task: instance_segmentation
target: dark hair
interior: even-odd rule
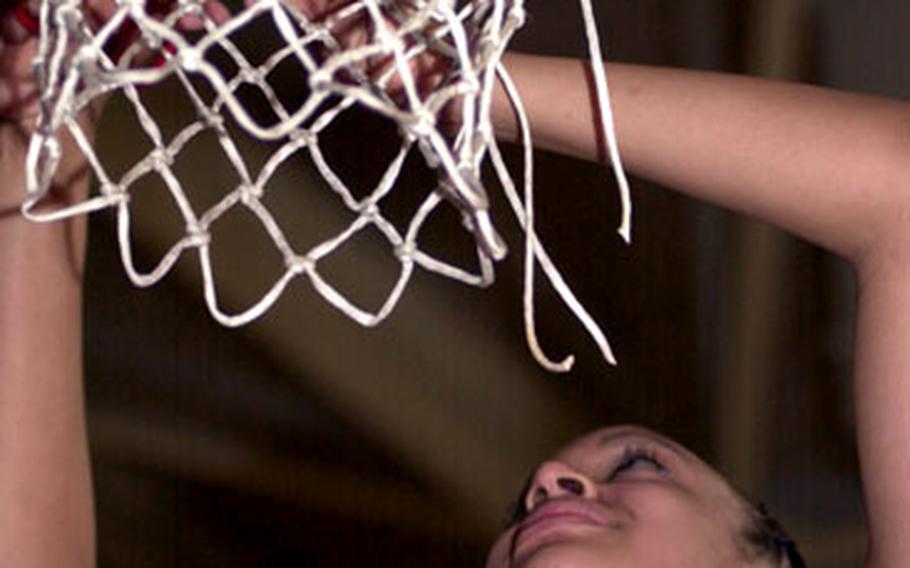
[[[752,510],[751,521],[747,524],[744,534],[746,543],[750,551],[760,558],[765,557],[774,562],[775,566],[786,566],[790,568],[806,568],[806,564],[794,541],[786,532],[781,525],[768,511],[764,504],[759,504]]]

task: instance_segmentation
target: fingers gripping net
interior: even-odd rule
[[[305,275],[324,299],[363,326],[377,325],[394,309],[416,266],[471,285],[484,286],[493,281],[493,263],[507,252],[491,221],[487,196],[481,181],[481,166],[489,159],[526,234],[525,316],[528,342],[537,360],[551,370],[568,370],[573,360],[553,362],[544,355],[535,338],[533,308],[534,267],[536,262],[612,363],[614,357],[602,332],[564,282],[533,231],[531,138],[517,94],[501,61],[504,50],[525,17],[521,0],[343,0],[316,17],[303,8],[303,0],[257,0],[233,12],[221,5],[201,0],[117,0],[102,23],[97,25],[80,0],[43,0],[40,13],[41,39],[35,66],[41,89],[41,114],[31,140],[27,161],[27,193],[22,212],[33,220],[50,221],[110,208],[116,210],[121,257],[128,276],[138,286],[149,286],[164,278],[184,251],[197,250],[208,309],[221,324],[238,327],[260,316],[274,304],[291,281]],[[256,303],[239,313],[227,313],[220,306],[210,255],[212,228],[234,207],[245,207],[257,217],[284,260],[285,271]],[[307,250],[295,250],[262,199],[277,168],[299,153],[307,154],[329,188],[356,217],[344,230]],[[400,147],[375,188],[359,199],[325,160],[319,137],[332,122],[356,105],[367,108],[400,125]],[[368,227],[385,237],[401,267],[396,281],[379,309],[372,312],[355,304],[320,274],[320,262]],[[131,187],[149,172],[161,176],[185,223],[185,233],[150,272],[139,271],[133,262],[130,241]],[[153,148],[116,180],[104,166],[78,119],[95,101],[117,91],[128,101]],[[183,183],[172,166],[183,148],[203,132],[211,132],[241,182],[215,205],[205,210],[194,211]],[[456,206],[476,241],[477,269],[464,268],[422,251],[417,241],[424,223],[446,202]],[[494,82],[501,79],[521,117],[526,151],[522,198],[497,148],[489,118]],[[58,138],[64,130],[72,136],[100,183],[99,194],[74,205],[49,207],[45,201],[63,150]],[[383,198],[393,192],[404,161],[414,151],[438,172],[438,182],[403,230],[395,227],[382,213]],[[167,140],[143,100],[144,90],[175,77],[195,111],[196,119]],[[290,106],[277,95],[268,78],[279,65],[295,61],[311,92],[298,106]],[[254,24],[267,26],[283,44],[261,63],[254,64],[235,39],[240,30]],[[225,120],[229,117],[253,137],[279,145],[257,172],[251,170]],[[622,234],[628,238],[628,192],[618,160],[603,78],[598,75],[605,127],[625,206]],[[251,87],[259,91],[272,110],[273,121],[258,120],[237,94]],[[228,55],[236,71],[227,74],[212,61],[214,52]],[[216,95],[207,97],[197,86],[202,79]],[[593,16],[586,6],[589,39],[593,37]]]

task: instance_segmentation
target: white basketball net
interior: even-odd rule
[[[537,360],[549,370],[564,371],[572,366],[572,356],[555,363],[544,355],[535,337],[533,307],[534,267],[537,262],[565,302],[587,329],[608,361],[615,362],[606,338],[560,276],[533,230],[531,139],[520,101],[500,58],[524,17],[523,0],[344,0],[330,15],[310,20],[293,0],[257,0],[225,17],[211,18],[200,0],[182,0],[154,11],[142,0],[118,0],[115,14],[101,26],[90,27],[79,0],[43,0],[40,13],[41,39],[36,69],[42,92],[41,115],[32,138],[27,164],[28,187],[23,211],[31,220],[50,221],[107,208],[116,209],[122,261],[133,283],[147,287],[164,277],[184,251],[197,250],[207,306],[217,321],[230,327],[245,324],[267,311],[293,279],[305,275],[324,299],[363,326],[374,326],[390,315],[416,266],[477,287],[493,281],[493,262],[505,256],[505,248],[492,225],[480,166],[489,158],[526,237],[525,310],[528,343]],[[286,270],[261,299],[240,313],[226,313],[220,306],[209,251],[212,227],[233,207],[245,207],[257,217],[284,259]],[[277,221],[262,202],[272,175],[282,163],[297,153],[307,153],[329,187],[357,217],[345,230],[307,250],[293,250]],[[379,182],[366,197],[357,199],[327,162],[320,149],[320,134],[335,118],[357,104],[398,123],[402,144]],[[320,274],[320,262],[368,226],[385,236],[401,266],[397,281],[378,311],[358,307]],[[151,271],[143,273],[133,263],[129,238],[131,185],[149,172],[162,177],[184,220],[187,231]],[[132,104],[141,127],[154,148],[117,179],[111,178],[76,119],[98,97],[117,90]],[[241,183],[208,210],[193,211],[182,183],[171,165],[186,144],[205,131],[213,132]],[[456,205],[477,242],[478,269],[468,270],[423,252],[417,240],[425,221],[444,201]],[[63,208],[42,207],[61,155],[58,132],[69,131],[100,182],[99,195]],[[383,198],[393,191],[405,157],[416,150],[439,174],[439,186],[429,193],[405,230],[399,230],[383,216]],[[524,196],[520,196],[497,148],[489,118],[493,86],[498,79],[504,84],[521,119],[525,146]],[[176,76],[198,117],[171,139],[165,139],[143,101],[143,90]],[[288,108],[269,83],[269,74],[286,60],[296,60],[312,94],[298,107]],[[262,63],[254,65],[235,42],[237,32],[254,22],[268,25],[284,44]],[[258,171],[251,171],[223,121],[228,115],[252,136],[281,145]],[[602,65],[595,63],[605,132],[622,194],[624,216],[620,232],[628,241],[630,210],[628,192],[616,148]],[[430,90],[422,89],[411,67],[416,60],[429,54],[446,62],[444,77]],[[236,97],[239,89],[253,86],[267,99],[277,121],[259,123]],[[450,101],[462,100],[454,129],[440,130],[436,122]],[[589,0],[581,0],[594,61],[601,61]],[[139,31],[123,52],[112,56],[109,47],[128,24]],[[362,22],[363,36],[345,46],[337,31],[353,21]],[[230,56],[237,70],[228,75],[210,61],[215,49]],[[191,80],[205,79],[217,96],[205,99]],[[182,31],[189,15],[202,27],[191,35]],[[381,72],[369,71],[376,60],[385,61]],[[158,64],[150,64],[149,52],[157,54]]]

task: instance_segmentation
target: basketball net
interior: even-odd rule
[[[372,327],[385,319],[395,307],[416,267],[471,285],[488,286],[494,279],[493,263],[506,255],[506,248],[493,226],[481,168],[488,160],[525,234],[524,306],[527,341],[536,359],[548,370],[566,371],[574,364],[572,355],[555,362],[545,355],[536,338],[533,295],[535,266],[539,266],[562,299],[595,340],[607,362],[616,363],[604,333],[567,286],[534,231],[532,139],[520,98],[500,58],[525,17],[522,0],[345,0],[327,15],[311,18],[292,0],[258,0],[215,18],[202,0],[157,1],[117,0],[115,13],[100,26],[90,26],[80,0],[41,0],[40,45],[35,67],[41,90],[41,113],[31,140],[27,161],[27,194],[22,210],[31,220],[52,221],[105,209],[116,210],[120,253],[128,276],[137,286],[149,286],[164,278],[184,251],[197,250],[207,307],[217,321],[229,327],[246,324],[271,308],[291,281],[304,275],[325,300],[358,323]],[[234,207],[245,207],[259,220],[284,260],[284,272],[260,299],[239,313],[228,313],[220,307],[210,254],[213,225]],[[295,250],[262,200],[277,169],[297,153],[307,153],[328,187],[356,217],[344,230],[307,250]],[[400,147],[367,197],[356,197],[324,158],[319,137],[336,118],[357,105],[368,109],[400,126]],[[320,263],[365,228],[379,230],[401,264],[397,280],[378,310],[370,311],[355,304],[320,274]],[[185,233],[149,272],[139,271],[133,261],[130,242],[131,186],[149,172],[161,176],[185,223]],[[153,148],[116,179],[106,170],[77,118],[95,99],[117,91],[128,101]],[[213,133],[241,183],[207,210],[193,210],[185,187],[171,166],[183,147],[204,132]],[[476,242],[477,268],[464,268],[424,252],[419,245],[420,230],[435,211],[446,203],[456,207]],[[62,153],[59,137],[65,131],[74,139],[101,185],[98,194],[76,204],[54,208],[44,203]],[[404,229],[396,228],[383,214],[383,198],[394,191],[404,160],[415,151],[438,173],[438,186],[429,193]],[[631,205],[615,139],[606,83],[590,0],[581,0],[604,128],[623,204],[620,234],[629,241]],[[490,110],[495,82],[501,81],[518,115],[525,150],[521,192],[503,160],[490,123]],[[171,139],[166,139],[142,98],[146,88],[177,78],[197,117]],[[268,77],[277,66],[290,62],[298,65],[311,93],[299,106],[289,106],[278,97]],[[268,26],[283,44],[261,63],[253,63],[236,41],[239,31],[252,24]],[[253,137],[279,146],[257,172],[245,162],[231,131],[224,126],[228,117]],[[239,89],[256,88],[271,107],[273,121],[258,120],[238,97]],[[431,90],[421,85],[418,65],[429,58],[444,65]],[[227,74],[212,61],[212,53],[228,54],[235,70]],[[197,88],[201,78],[216,95],[208,96]],[[338,31],[359,25],[355,39]],[[457,114],[443,117],[457,100]]]

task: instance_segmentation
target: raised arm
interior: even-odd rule
[[[0,565],[27,568],[94,565],[94,519],[83,406],[81,339],[81,279],[85,224],[81,220],[39,225],[25,221],[18,212],[24,189],[25,144],[36,113],[34,86],[28,70],[35,41],[29,40],[8,11],[0,12],[3,41],[0,45],[0,261],[0,505]],[[63,165],[65,183],[54,189],[62,199],[86,191],[87,176],[76,160]]]
[[[850,259],[857,271],[860,291],[856,343],[855,390],[858,440],[870,530],[869,567],[901,566],[910,553],[910,437],[910,273],[910,103],[750,78],[676,70],[613,65],[608,68],[619,141],[628,170],[700,199],[763,219]],[[506,64],[522,95],[538,146],[588,159],[603,158],[585,62],[510,55]],[[496,97],[493,122],[504,137],[514,136],[515,122],[504,96]]]

